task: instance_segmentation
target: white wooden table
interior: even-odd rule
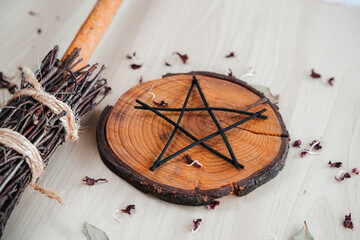
[[[110,96],[82,122],[80,141],[61,147],[52,158],[40,184],[63,194],[66,200],[66,208],[27,188],[9,221],[3,239],[85,239],[82,230],[85,220],[105,231],[111,239],[274,239],[269,235],[274,234],[279,239],[289,239],[301,229],[305,219],[315,239],[360,239],[360,175],[339,183],[333,178],[338,170],[328,167],[327,161],[342,161],[345,169],[360,167],[360,9],[356,9],[307,1],[270,1],[142,0],[124,0],[112,24],[92,58],[92,62],[106,63],[107,67],[105,74],[113,90]],[[126,91],[137,84],[141,75],[146,80],[156,79],[168,72],[187,72],[193,70],[203,70],[224,73],[230,67],[236,77],[242,75],[248,67],[254,67],[257,76],[247,81],[269,86],[273,92],[280,94],[280,110],[293,140],[300,138],[306,144],[319,137],[324,137],[321,155],[299,158],[299,149],[290,149],[286,164],[282,172],[274,179],[245,197],[228,196],[221,199],[221,204],[213,212],[203,207],[186,207],[167,203],[142,193],[108,170],[99,158],[95,136],[97,121],[104,106],[114,103]],[[0,1],[0,70],[9,76],[19,75],[18,66],[36,67],[38,59],[43,57],[51,47],[58,44],[63,54],[94,5],[95,0],[61,1],[33,0],[29,1],[4,1]],[[189,61],[187,65],[176,64],[171,67],[164,66],[163,60],[175,51],[189,54]],[[136,204],[136,211],[131,217],[123,215],[121,225],[113,219],[112,212],[129,204]],[[132,70],[124,55],[134,51],[145,64],[140,70]],[[310,79],[309,74],[312,67],[326,78],[335,77],[334,87],[330,87],[318,80]],[[84,176],[108,178],[109,183],[89,187],[80,182]],[[346,229],[342,226],[345,214],[353,213],[354,230]],[[195,234],[191,233],[192,219],[203,218],[200,231]],[[234,50],[238,55],[238,59],[225,59],[224,55]],[[38,16],[30,16],[27,11],[34,11]],[[9,96],[4,93],[4,100]]]

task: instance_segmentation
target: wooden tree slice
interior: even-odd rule
[[[134,87],[121,96],[114,107],[108,106],[102,114],[97,130],[97,140],[101,157],[105,164],[115,173],[143,192],[149,193],[168,202],[186,205],[203,205],[214,199],[233,193],[238,196],[243,196],[275,177],[284,165],[289,146],[289,135],[276,105],[270,103],[264,95],[240,80],[227,76],[205,72],[191,72],[184,74],[168,74],[161,79],[142,83]],[[210,107],[222,107],[255,112],[265,108],[268,119],[255,118],[227,132],[226,135],[239,162],[244,165],[245,169],[236,169],[233,165],[217,156],[199,145],[194,147],[157,168],[153,171],[149,170],[161,152],[173,130],[173,126],[149,110],[134,109],[136,98],[156,108],[152,101],[152,95],[148,92],[154,85],[153,91],[156,95],[155,101],[165,100],[170,108],[181,108],[191,84],[193,74],[196,75]],[[217,128],[207,111],[186,112],[180,125],[199,139],[216,132]],[[194,142],[190,138],[178,130],[164,157],[166,157]],[[248,116],[236,113],[213,111],[222,128],[235,123]],[[204,142],[224,155],[229,156],[228,151],[220,135]],[[187,107],[204,107],[198,91],[195,87]],[[183,158],[184,154],[188,154],[202,164],[202,168],[189,167]],[[176,122],[180,112],[161,112],[171,119]]]

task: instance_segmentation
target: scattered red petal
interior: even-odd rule
[[[338,168],[342,166],[342,162],[333,162],[333,164],[330,160],[328,164],[331,166],[329,167],[333,167]]]
[[[343,179],[347,178],[351,178],[351,175],[349,173],[345,173],[345,176],[344,174]]]
[[[173,66],[167,62],[165,62],[165,65],[168,66]]]
[[[184,160],[189,164],[194,164],[192,165],[198,168],[201,168],[201,164],[200,166],[199,164],[195,162],[196,163],[192,163],[194,162],[191,157],[187,154],[183,156]]]
[[[345,215],[345,219],[343,223],[344,227],[346,228],[353,229],[353,223],[351,217],[351,213],[348,214],[350,215]]]
[[[300,154],[301,157],[304,157],[308,152],[308,150],[304,149],[306,150],[303,150]]]
[[[321,75],[315,72],[313,68],[311,71],[311,75],[310,76],[315,79],[318,78],[322,77],[321,76]]]
[[[297,140],[293,142],[293,147],[297,147],[300,148],[301,144],[302,143],[300,139]]]
[[[333,86],[334,78],[333,76],[332,79],[331,77],[328,81],[328,84],[331,86]]]
[[[194,232],[196,232],[200,226],[201,221],[203,220],[199,218],[199,219],[194,220],[196,219],[193,220],[194,228],[191,230]]]
[[[216,206],[220,205],[220,201],[214,200],[210,202],[207,206],[208,209],[215,209]]]
[[[130,213],[131,210],[135,210],[135,205],[128,205],[125,209],[121,209],[121,210],[123,213],[127,213],[127,214],[131,215],[131,211]]]
[[[132,59],[134,56],[135,58],[136,52],[133,52],[131,55],[129,54],[126,55],[127,60],[128,59]]]
[[[42,30],[42,29],[39,28],[37,32],[39,33],[37,34],[41,34]]]
[[[131,68],[135,70],[141,68],[142,66],[143,65],[135,64],[131,64],[131,66],[130,64]]]
[[[228,72],[228,76],[233,77],[234,77],[234,76],[231,69],[229,67]]]
[[[168,103],[166,103],[163,99],[161,102],[157,102],[153,100],[153,103],[159,107],[164,107],[168,105]]]
[[[184,64],[186,64],[186,63],[188,59],[188,58],[187,54],[182,54],[178,52],[173,53],[176,54],[180,57]]]
[[[141,76],[140,75],[139,83],[142,83],[143,81],[143,77]]]
[[[309,144],[309,145],[315,149],[315,150],[319,150],[322,149],[322,145],[321,147],[320,142],[321,141],[315,140],[314,141]]]
[[[107,179],[102,178],[96,179],[90,178],[87,176],[86,175],[85,179],[81,180],[84,182],[89,186],[91,186],[98,182],[108,182]]]
[[[230,52],[229,54],[224,57],[229,58],[235,57],[235,56],[234,52]]]
[[[344,180],[346,178],[351,178],[352,175],[359,175],[359,171],[358,168],[355,168],[351,169],[351,171],[346,171],[341,169],[337,174],[336,173],[335,179],[340,182]]]
[[[348,172],[344,171],[341,170],[335,177],[335,179],[339,182],[340,182],[347,178],[351,178],[351,176]]]

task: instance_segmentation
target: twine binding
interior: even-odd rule
[[[56,193],[48,189],[46,189],[36,184],[36,181],[41,175],[44,170],[44,163],[40,153],[38,150],[28,139],[18,132],[5,128],[0,128],[0,143],[9,148],[10,148],[23,155],[26,162],[28,164],[31,171],[32,177],[30,184],[33,188],[51,199],[56,199],[59,203],[64,204],[63,198]],[[65,142],[69,140],[75,141],[78,140],[78,125],[76,124],[75,117],[70,107],[65,103],[59,100],[54,96],[44,91],[31,70],[28,68],[24,68],[23,71],[25,75],[25,80],[33,86],[33,88],[22,89],[14,93],[14,94],[10,99],[7,104],[18,98],[25,96],[29,96],[33,98],[49,108],[54,114],[59,114],[65,110],[66,115],[60,118],[60,120],[66,131]]]
[[[57,99],[55,96],[44,91],[34,75],[34,73],[28,68],[24,68],[23,71],[25,74],[25,81],[29,82],[34,88],[29,88],[20,90],[14,93],[12,97],[9,100],[7,104],[11,103],[15,99],[25,96],[29,96],[33,98],[49,108],[53,112],[56,114],[60,114],[63,111],[67,112],[65,116],[60,118],[60,120],[66,131],[65,142],[69,140],[75,141],[78,140],[78,125],[76,124],[75,117],[70,107],[65,103]]]

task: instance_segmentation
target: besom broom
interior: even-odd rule
[[[59,48],[55,46],[43,59],[38,69],[34,72],[24,67],[20,87],[14,85],[4,79],[0,80],[0,87],[8,89],[13,95],[0,113],[0,239],[10,215],[25,189],[29,184],[36,190],[63,203],[63,199],[57,194],[35,183],[57,147],[69,140],[77,140],[77,130],[79,122],[106,97],[110,90],[106,80],[100,76],[106,67],[95,64],[90,66],[87,63],[113,18],[122,0],[99,0],[71,43],[62,60],[58,59]]]

